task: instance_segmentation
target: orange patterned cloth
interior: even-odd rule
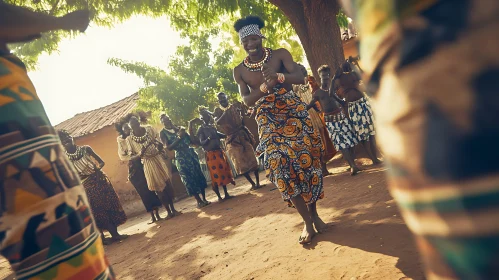
[[[260,142],[256,150],[257,154],[264,156],[264,164],[268,177],[278,188],[284,200],[289,203],[292,198],[301,195],[307,204],[312,203],[324,197],[323,188],[323,179],[321,165],[322,142],[318,132],[314,129],[305,104],[294,92],[282,88],[262,98],[256,104],[256,118],[258,125]]]
[[[222,150],[216,150],[214,151],[206,151],[205,158],[206,156],[206,162],[211,176],[212,186],[216,187],[221,186],[225,186],[230,183],[236,185],[232,175],[232,171],[224,153]]]

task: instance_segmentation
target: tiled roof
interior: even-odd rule
[[[138,93],[136,93],[123,99],[101,108],[86,112],[80,113],[69,119],[55,126],[56,130],[62,129],[66,130],[74,137],[80,137],[94,132],[108,126],[112,125],[120,119],[132,111],[136,107],[139,97]]]

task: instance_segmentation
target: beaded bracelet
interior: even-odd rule
[[[282,84],[283,82],[284,84],[285,78],[285,77],[283,73],[277,73],[278,81],[278,82]]]
[[[262,83],[260,86],[260,91],[264,93],[267,93],[268,91],[268,89],[266,83]]]

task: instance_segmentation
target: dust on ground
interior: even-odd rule
[[[229,192],[237,197],[219,204],[213,192],[207,188],[208,197],[213,203],[201,210],[195,209],[195,201],[192,197],[176,203],[176,207],[184,213],[180,216],[154,225],[146,225],[151,216],[145,214],[132,218],[120,228],[120,232],[132,235],[127,240],[105,247],[108,257],[119,279],[325,279],[423,279],[422,266],[411,235],[401,218],[397,208],[387,190],[384,167],[373,168],[366,166],[370,161],[364,160],[356,161],[366,170],[354,177],[350,176],[343,161],[336,159],[327,166],[334,175],[324,178],[325,198],[318,203],[319,214],[329,226],[328,232],[316,236],[311,244],[306,246],[299,245],[298,241],[303,225],[297,211],[286,206],[275,186],[264,180],[267,185],[259,190],[250,192],[249,187],[244,178],[238,178],[236,187],[229,186]],[[0,274],[7,274],[6,262],[0,262]]]

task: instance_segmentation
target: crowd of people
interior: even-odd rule
[[[354,161],[354,148],[360,143],[375,165],[379,163],[371,102],[375,106],[380,140],[389,169],[391,190],[409,227],[415,234],[430,279],[493,279],[498,271],[496,256],[499,236],[495,212],[498,188],[495,144],[499,134],[497,122],[490,118],[496,110],[499,39],[490,36],[498,27],[499,4],[494,1],[461,1],[462,7],[456,7],[455,1],[441,0],[397,7],[397,17],[374,12],[378,7],[363,2],[345,1],[345,9],[355,19],[364,17],[359,26],[362,43],[369,41],[369,48],[361,48],[366,81],[374,97],[370,101],[361,88],[359,72],[352,69],[357,60],[350,59],[337,67],[321,66],[318,70],[321,80],[319,86],[302,66],[294,62],[289,50],[265,48],[262,43],[264,22],[259,17],[249,16],[238,20],[234,26],[248,57],[234,69],[234,77],[245,105],[249,106],[258,125],[259,144],[254,148],[255,139],[241,120],[248,111],[239,103],[229,104],[226,94],[219,93],[220,107],[212,112],[203,107],[199,108],[200,117],[190,121],[188,129],[175,125],[165,113],[159,117],[164,127],[159,133],[150,126],[142,124],[139,117],[131,114],[117,124],[118,157],[129,162],[129,176],[153,222],[160,220],[159,207],[165,206],[168,220],[183,214],[175,209],[172,175],[174,165],[189,195],[194,196],[200,209],[209,205],[205,191],[207,184],[193,145],[204,149],[213,190],[220,201],[231,198],[226,186],[234,182],[228,158],[233,162],[238,174],[245,177],[254,189],[261,188],[257,158],[262,157],[268,179],[277,186],[283,198],[303,219],[304,227],[298,241],[302,244],[310,243],[315,234],[328,228],[317,211],[317,202],[324,197],[323,177],[327,174],[326,162],[339,150],[355,175],[359,170]],[[0,88],[2,92],[1,106],[0,163],[2,167],[0,232],[1,254],[9,260],[19,279],[56,275],[58,279],[114,279],[114,274],[105,256],[102,244],[125,239],[116,229],[126,221],[126,216],[108,177],[103,172],[104,161],[89,146],[77,146],[67,131],[54,132],[22,62],[9,52],[7,43],[28,41],[39,37],[42,32],[61,29],[84,31],[89,23],[89,11],[78,11],[58,18],[0,2],[0,20],[0,38]],[[473,52],[473,42],[488,37],[489,46],[479,53]],[[439,69],[464,70],[458,65],[467,65],[467,70],[444,76]],[[397,28],[371,28],[376,20]],[[492,161],[468,161],[478,154]],[[80,259],[79,265],[64,265],[76,258]],[[111,234],[111,240],[104,239],[104,230]],[[443,17],[453,10],[452,19]]]

